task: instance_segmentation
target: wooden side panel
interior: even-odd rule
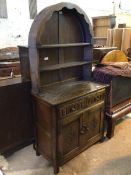
[[[51,125],[51,118],[52,112],[51,107],[47,105],[48,104],[41,102],[43,101],[39,101],[36,105],[37,106],[36,117],[37,115],[36,122],[45,130],[47,130],[45,131],[51,133],[52,128]]]
[[[52,141],[52,109],[48,104],[44,103],[44,101],[36,97],[35,96],[34,101],[35,99],[34,104],[35,111],[34,115],[35,123],[36,139],[36,146],[37,152],[41,153],[41,154],[50,159],[52,159]]]
[[[129,100],[127,99],[131,99],[131,78],[127,77],[119,76],[115,77],[114,77],[112,81],[112,106],[114,106],[118,104],[123,102],[124,101]]]
[[[48,159],[52,160],[52,144],[51,142],[52,138],[51,140],[51,135],[47,132],[39,125],[37,123],[36,127],[37,125],[37,131],[36,129],[37,133],[37,152],[41,154]]]
[[[20,65],[21,71],[22,81],[25,81],[23,82],[30,80],[31,79],[30,74],[30,67],[29,58],[28,47],[20,46],[19,47],[19,51]]]
[[[22,83],[21,82],[16,84],[13,82],[15,82],[15,78],[10,80],[11,85],[5,85],[2,87],[0,87],[0,153],[10,153],[16,151],[17,148],[22,147],[26,142],[26,144],[30,144],[34,136],[33,135],[33,124],[32,109],[32,105],[30,91],[31,87],[30,82]],[[8,79],[3,82],[3,83],[7,84],[8,80]]]

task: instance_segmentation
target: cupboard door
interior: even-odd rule
[[[79,132],[80,124],[81,114],[79,115],[73,115],[69,117],[67,117],[63,119],[62,118],[60,122],[60,126],[59,143],[59,149],[60,155],[59,153],[60,157],[58,158],[63,159],[65,159],[69,157],[75,153],[79,148],[80,147]]]
[[[103,132],[103,123],[104,111],[103,113],[104,106],[104,102],[100,102],[102,103],[99,103],[89,108],[85,111],[83,113],[81,121],[80,132],[80,141],[81,147],[87,146],[89,142],[93,142],[97,140],[98,141],[100,136],[101,139]]]

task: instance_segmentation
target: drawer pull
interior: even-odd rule
[[[90,128],[86,127],[86,131],[89,131],[89,129]]]
[[[80,133],[83,134],[87,133],[89,130],[89,128],[85,125],[84,124],[80,130]]]
[[[85,134],[85,132],[82,128],[80,131],[81,134]]]
[[[77,109],[73,107],[72,110],[73,111],[75,111]]]

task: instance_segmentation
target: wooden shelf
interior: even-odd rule
[[[87,64],[92,63],[92,61],[81,61],[77,62],[71,62],[60,64],[46,66],[42,67],[41,65],[40,70],[40,72],[45,71],[50,71],[64,68],[72,67],[79,66]]]
[[[108,27],[109,29],[110,25],[94,25],[93,28],[100,27]]]
[[[65,44],[53,44],[43,45],[39,44],[41,45],[37,45],[37,48],[41,49],[42,48],[54,48],[67,47],[72,47],[85,46],[89,46],[92,44],[90,43],[69,43]]]
[[[107,39],[107,37],[93,37],[93,39]]]

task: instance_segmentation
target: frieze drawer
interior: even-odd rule
[[[104,100],[105,96],[105,90],[102,90],[98,91],[94,93],[92,93],[86,96],[78,98],[77,100],[74,100],[69,103],[66,103],[60,106],[59,107],[59,115],[60,117],[64,117],[73,113],[77,112],[86,108],[90,107],[90,106],[100,102]]]

